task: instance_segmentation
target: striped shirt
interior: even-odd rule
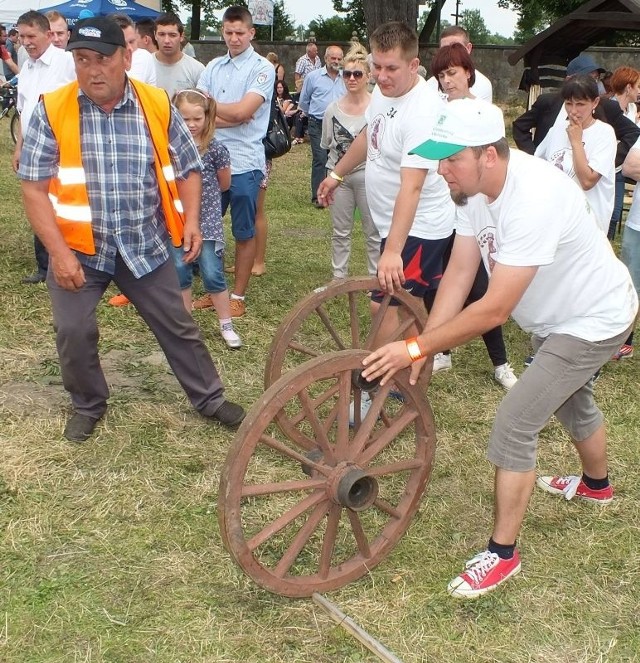
[[[92,216],[92,228],[96,251],[95,256],[75,252],[82,265],[114,275],[116,257],[119,253],[134,276],[139,278],[159,267],[169,258],[168,244],[170,240],[164,219],[155,171],[153,145],[136,96],[128,81],[123,98],[110,113],[106,113],[80,91],[79,97],[81,124],[80,130],[82,158],[86,176],[86,184]],[[18,177],[28,181],[50,180],[57,175],[59,156],[58,146],[46,116],[43,103],[39,102],[32,116],[21,154]],[[169,132],[169,149],[177,180],[185,180],[192,171],[201,172],[202,164],[197,148],[183,120],[172,105]]]
[[[269,122],[271,103],[275,80],[275,71],[273,65],[250,46],[244,52],[232,58],[228,54],[209,62],[199,80],[197,87],[207,92],[219,103],[235,103],[241,101],[247,93],[253,92],[259,95],[265,100],[249,121],[236,126],[216,129],[216,138],[230,151],[232,175],[259,170],[265,172],[265,155],[262,141],[266,134]]]

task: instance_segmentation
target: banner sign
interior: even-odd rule
[[[253,23],[256,25],[273,25],[274,9],[274,2],[270,0],[248,0],[248,8],[252,16]]]

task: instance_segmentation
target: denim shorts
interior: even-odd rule
[[[526,472],[535,469],[538,434],[554,414],[578,444],[592,435],[603,423],[603,415],[596,405],[593,396],[593,375],[611,358],[628,336],[631,327],[609,339],[593,342],[564,334],[551,334],[545,339],[533,335],[532,346],[535,354],[531,364],[504,397],[497,411],[489,443],[487,457],[496,467],[515,472]]]
[[[624,227],[621,249],[621,260],[628,268],[635,288],[640,298],[640,231],[634,229],[627,226]]]
[[[233,237],[240,241],[252,239],[255,234],[255,222],[258,194],[260,185],[264,178],[264,174],[260,169],[248,172],[232,175],[230,189],[222,193],[222,211],[223,217],[230,205],[231,213],[231,224]]]
[[[214,294],[226,291],[227,287],[223,267],[224,244],[213,240],[203,240],[202,249],[197,261],[205,292]],[[187,289],[192,286],[194,267],[194,263],[187,263],[183,262],[184,251],[182,247],[175,247],[171,244],[172,258],[176,268],[181,289]]]

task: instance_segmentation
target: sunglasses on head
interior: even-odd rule
[[[364,72],[360,70],[343,70],[342,73],[343,78],[348,79],[352,77],[358,80],[362,78],[364,74]]]

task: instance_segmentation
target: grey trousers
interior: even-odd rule
[[[174,266],[170,260],[140,279],[136,279],[118,254],[114,276],[84,266],[86,283],[79,292],[71,292],[57,285],[50,270],[46,278],[52,306],[57,347],[64,387],[70,394],[74,411],[80,414],[98,418],[106,411],[109,392],[98,354],[99,334],[95,309],[112,279],[123,294],[128,297],[157,339],[173,372],[196,410],[205,416],[212,415],[224,401],[222,382],[191,315],[185,309]]]
[[[489,443],[487,457],[496,466],[513,472],[526,472],[535,468],[538,434],[554,414],[576,442],[581,442],[593,434],[603,422],[603,416],[593,398],[593,374],[611,358],[630,333],[630,328],[613,337],[599,342],[592,342],[564,334],[551,334],[545,339],[533,336],[532,343],[535,359],[504,397],[497,411]]]
[[[348,274],[348,265],[351,249],[351,238],[354,222],[354,213],[356,208],[360,211],[367,255],[367,267],[369,275],[375,276],[377,272],[377,264],[380,254],[380,237],[372,218],[367,201],[365,185],[365,173],[363,168],[348,175],[334,193],[334,202],[330,208],[333,226],[332,243],[332,266],[334,278],[346,278]]]

